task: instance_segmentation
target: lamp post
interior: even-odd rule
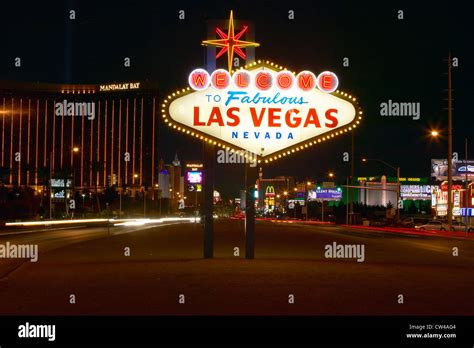
[[[153,191],[153,200],[155,196],[155,190],[157,193],[158,196],[159,194],[159,184],[157,183],[155,183]],[[155,209],[157,204],[157,203],[155,200],[154,207]]]
[[[400,167],[398,166],[396,167],[380,159],[373,159],[363,158],[362,161],[365,162],[371,161],[375,161],[379,162],[392,169],[396,171],[397,175],[397,189],[396,216],[397,223],[400,219],[400,209],[399,205],[400,197]]]
[[[144,185],[143,190],[144,195],[143,200],[144,198],[143,205],[143,213],[145,219],[146,216],[146,197],[147,189],[146,185]]]
[[[162,212],[162,192],[161,187],[158,192],[159,198],[159,215],[161,218]]]
[[[72,146],[71,161],[71,172],[72,176],[71,189],[70,188],[72,200],[75,201],[75,176],[74,155],[78,155],[80,151],[80,147],[75,146],[73,148]],[[69,206],[68,197],[66,193],[67,191],[67,179],[65,176],[64,181],[64,191],[65,203],[66,213],[68,217],[69,215]],[[75,206],[74,204],[74,209],[72,210],[71,217],[72,219],[74,216]]]
[[[109,237],[110,235],[110,215],[109,202],[106,202],[107,218],[107,233]]]
[[[122,185],[122,188],[119,188],[119,218],[122,218],[122,196],[124,189],[125,185]]]
[[[321,222],[324,222],[324,201],[321,197]],[[319,185],[317,188],[318,191],[322,189],[321,188]]]
[[[131,197],[133,197],[135,202],[137,201],[138,189],[138,179],[139,175],[136,173],[133,174],[133,179],[132,184],[133,188],[131,190]],[[134,207],[133,209],[135,209],[135,205],[134,203]]]
[[[349,187],[348,189],[349,183],[349,178],[347,175],[346,180],[346,225],[349,224],[349,191]]]
[[[309,220],[309,191],[312,184],[312,182],[310,181],[307,182],[306,197],[306,220]]]
[[[452,196],[452,88],[451,69],[452,65],[451,52],[449,52],[448,59],[448,159],[448,206],[447,219],[448,229],[452,231],[452,223],[453,203],[451,198]]]
[[[322,222],[324,222],[324,201],[325,203],[324,199],[321,199],[322,209]],[[328,172],[327,176],[331,179],[334,179],[335,178],[335,174],[332,172]]]
[[[294,199],[293,204],[294,208],[293,209],[294,215],[294,219],[296,219],[296,210],[297,196],[298,188],[296,187],[294,187],[294,191],[293,196]]]
[[[52,151],[50,151],[49,162],[49,220],[52,220],[52,197],[53,193],[52,188],[52,175],[54,168],[52,168]]]
[[[355,156],[355,148],[354,150],[355,145],[354,138],[354,133],[356,132],[352,132],[351,141],[351,149],[350,162],[351,166],[350,171],[350,181],[349,179],[351,186],[354,176]],[[353,188],[349,189],[350,210],[350,224],[354,224],[354,209]]]

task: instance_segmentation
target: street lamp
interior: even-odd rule
[[[331,172],[329,172],[328,175],[330,178],[334,178],[335,174]]]
[[[305,193],[306,197],[305,196],[306,208],[306,220],[309,220],[309,193],[312,183],[313,182],[309,181],[307,183],[307,188]]]
[[[83,213],[83,217],[85,217],[85,194],[83,193],[81,194],[82,198],[82,208],[83,212],[81,213]]]
[[[283,194],[284,198],[283,196],[283,206],[284,208],[283,213],[287,214],[288,201],[287,195],[288,197],[288,191],[284,191]]]
[[[74,155],[76,155],[80,152],[80,148],[76,146],[75,145],[72,149],[71,158],[71,162],[72,180],[72,184],[71,191],[72,199],[75,199],[76,183],[75,184],[76,175],[76,171],[75,164]],[[68,210],[68,203],[67,199],[65,199],[66,207],[66,211],[67,215],[69,215]],[[66,186],[67,178],[64,178],[64,190],[66,194]],[[74,209],[71,214],[73,218],[74,216]]]
[[[400,167],[398,166],[396,167],[380,159],[374,159],[362,158],[362,162],[375,161],[379,162],[392,169],[396,171],[397,175],[397,203],[396,201],[397,207],[397,223],[400,219],[400,209],[399,205],[400,197]]]

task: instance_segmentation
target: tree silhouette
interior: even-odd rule
[[[9,176],[11,172],[9,167],[0,167],[0,181],[1,183],[5,183],[5,182]]]

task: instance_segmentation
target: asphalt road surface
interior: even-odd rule
[[[40,258],[34,263],[27,260],[0,259],[0,315],[321,315],[474,315],[474,240],[418,236],[349,229],[341,227],[265,222],[256,222],[255,260],[245,260],[244,222],[240,220],[217,220],[215,226],[215,259],[202,259],[203,232],[201,223],[176,223],[112,228],[109,234],[106,228],[78,228],[14,235],[0,236],[0,244],[38,244]],[[326,245],[364,245],[365,259],[360,263],[354,258],[325,258]],[[457,249],[458,257],[452,254]],[[72,294],[76,299],[71,303]]]

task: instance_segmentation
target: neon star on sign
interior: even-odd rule
[[[220,48],[220,50],[216,55],[216,59],[220,57],[225,53],[227,53],[228,63],[228,69],[230,73],[232,66],[234,52],[240,57],[246,61],[246,55],[242,49],[246,47],[257,47],[260,45],[258,43],[240,40],[245,33],[248,29],[246,25],[236,35],[234,28],[233,12],[231,10],[230,14],[228,31],[226,35],[220,28],[216,28],[216,32],[220,39],[210,40],[206,40],[201,43],[204,45],[214,46]]]
[[[209,72],[203,69],[195,69],[189,75],[187,88],[172,94],[163,102],[162,109],[164,121],[173,128],[202,140],[237,152],[242,150],[257,155],[260,161],[268,163],[342,135],[356,128],[359,124],[362,117],[362,112],[355,98],[344,92],[337,90],[339,83],[338,77],[330,71],[324,71],[318,74],[305,70],[295,74],[274,63],[260,61],[248,65],[232,74],[222,69]]]

